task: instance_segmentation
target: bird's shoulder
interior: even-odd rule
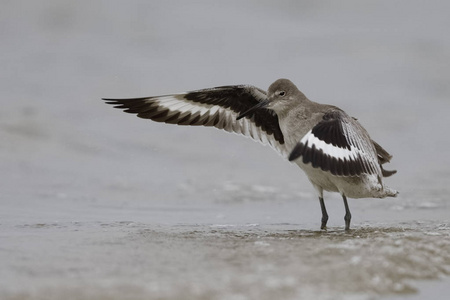
[[[330,121],[341,122],[351,122],[356,119],[354,118],[349,116],[345,111],[340,108],[336,106],[330,105],[322,105],[320,112],[321,119],[318,121],[327,121],[332,122]]]
[[[333,144],[340,144],[341,147],[347,148],[351,145],[359,147],[361,146],[359,142],[363,141],[369,143],[370,137],[364,127],[358,122],[357,118],[351,116],[340,108],[332,105],[323,105],[320,115],[317,119],[317,123],[312,128],[312,133],[321,139],[325,140]],[[342,143],[337,143],[338,137],[343,137],[346,139],[341,139]]]

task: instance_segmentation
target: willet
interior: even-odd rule
[[[349,231],[351,215],[346,198],[380,198],[397,196],[398,192],[384,185],[383,178],[393,175],[396,171],[383,170],[382,164],[389,162],[392,156],[377,143],[371,139],[368,133],[355,118],[351,117],[338,107],[312,102],[288,79],[279,79],[270,86],[267,93],[262,89],[249,85],[224,86],[168,95],[126,99],[103,99],[107,103],[139,117],[172,124],[210,126],[243,135],[270,146],[290,161],[294,161],[306,174],[316,191],[319,199],[322,214],[321,229],[326,229],[328,218],[322,191],[339,192],[343,198],[345,209],[345,229]]]

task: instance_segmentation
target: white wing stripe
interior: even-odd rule
[[[226,131],[244,135],[264,144],[269,145],[284,157],[287,157],[288,151],[284,142],[282,134],[277,124],[273,125],[263,123],[261,118],[267,118],[264,114],[257,114],[259,124],[257,127],[254,118],[244,118],[236,120],[241,111],[236,112],[244,107],[239,101],[261,101],[265,99],[266,95],[263,91],[251,86],[230,86],[189,92],[177,94],[157,96],[145,98],[121,99],[105,99],[109,104],[118,105],[115,107],[123,109],[127,112],[136,114],[140,117],[160,122],[183,125],[199,125],[212,126]],[[272,122],[276,121],[276,115],[268,116],[268,120]],[[271,130],[274,133],[268,134]]]
[[[300,143],[311,149],[313,145],[317,150],[321,150],[324,154],[334,158],[344,160],[343,159],[357,161],[358,154],[363,155],[365,153],[352,145],[350,147],[351,149],[342,148],[328,144],[323,141],[319,139],[313,134],[311,130],[301,139]]]

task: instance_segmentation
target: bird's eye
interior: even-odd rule
[[[279,91],[278,94],[280,96],[285,96],[286,92],[284,91]]]

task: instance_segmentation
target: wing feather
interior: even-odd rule
[[[290,161],[295,160],[301,157],[304,164],[310,163],[314,168],[318,168],[330,172],[334,175],[339,176],[357,176],[363,173],[376,175],[380,178],[384,175],[379,160],[376,148],[365,129],[353,118],[349,117],[345,112],[337,109],[333,109],[325,114],[320,122],[313,127],[300,141],[294,148],[289,157]]]
[[[252,114],[237,121],[237,116],[262,101],[266,100],[266,92],[253,86],[247,85],[239,85],[237,86],[225,86],[176,94],[141,98],[121,99],[113,99],[105,98],[106,103],[123,110],[128,113],[136,114],[138,117],[171,124],[198,126],[209,126],[244,135],[264,144],[268,144],[286,158],[288,153],[278,121],[278,117],[273,111],[266,109],[259,109]]]

